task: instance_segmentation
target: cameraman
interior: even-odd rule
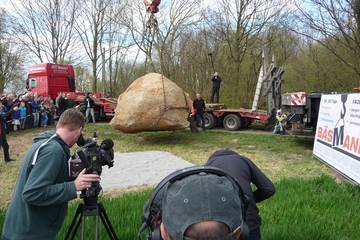
[[[85,168],[74,181],[69,182],[69,174],[68,161],[70,158],[70,149],[77,141],[85,124],[83,114],[79,111],[75,109],[67,109],[61,116],[56,127],[56,132],[52,131],[45,131],[34,138],[34,143],[25,155],[9,207],[7,211],[2,234],[3,240],[24,239],[54,239],[61,226],[66,216],[68,207],[68,201],[77,198],[77,192],[91,187],[93,182],[100,182],[99,176],[95,174],[85,174]]]

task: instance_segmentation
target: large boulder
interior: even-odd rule
[[[187,119],[191,100],[187,94],[173,82],[162,75],[157,73],[149,73],[137,79],[127,88],[125,92],[120,95],[117,102],[117,106],[115,110],[115,115],[109,124],[115,129],[127,133],[133,133],[145,131],[169,131],[183,129],[189,126]]]

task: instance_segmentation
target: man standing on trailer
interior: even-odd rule
[[[219,96],[220,88],[220,84],[222,80],[220,76],[219,77],[218,72],[215,72],[212,78],[213,85],[211,97],[211,103],[215,102],[214,101],[214,95],[216,95],[216,103],[219,103]]]

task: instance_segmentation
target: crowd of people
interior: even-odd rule
[[[64,95],[66,94],[60,92],[57,98],[55,103],[51,98],[40,95],[34,94],[34,95],[27,93],[16,96],[15,94],[1,94],[0,101],[2,104],[1,114],[5,114],[16,106],[17,110],[13,111],[10,115],[3,115],[5,126],[6,132],[8,133],[12,131],[25,130],[31,128],[45,128],[48,126],[55,126],[55,120],[59,118],[62,112],[69,108],[74,108],[76,105],[74,99],[71,98],[70,94]]]

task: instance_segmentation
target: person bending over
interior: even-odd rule
[[[248,158],[240,155],[232,150],[225,149],[216,151],[211,155],[205,165],[219,168],[237,180],[244,192],[244,193],[248,200],[248,207],[246,213],[246,222],[249,228],[250,233],[249,234],[250,240],[260,240],[261,238],[260,228],[261,224],[261,218],[259,214],[259,210],[255,204],[271,197],[271,196],[275,194],[275,187],[271,180]],[[257,188],[253,193],[251,183],[253,183]]]

